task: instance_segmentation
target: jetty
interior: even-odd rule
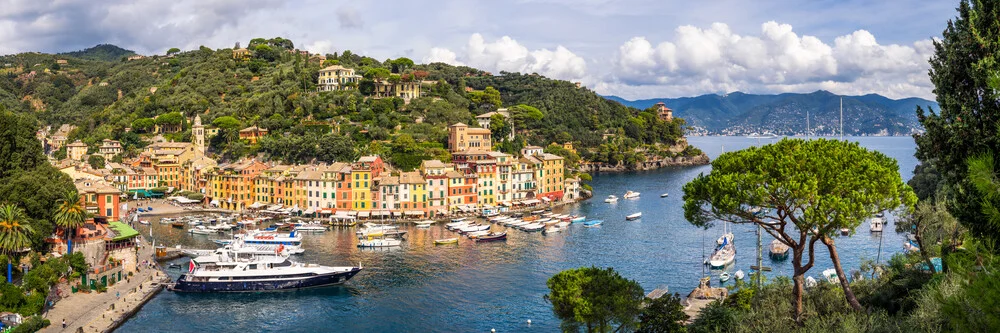
[[[702,308],[715,301],[725,299],[728,295],[728,289],[719,287],[712,288],[710,282],[712,277],[703,277],[700,281],[699,286],[692,291],[682,303],[685,307],[683,311],[690,317],[685,324],[691,324],[698,316]]]

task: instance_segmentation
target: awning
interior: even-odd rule
[[[188,204],[201,202],[198,200],[189,199],[184,197],[179,197],[174,200],[175,202],[182,204]]]
[[[378,211],[373,211],[372,214],[374,216],[389,216],[390,214],[391,213],[387,210],[382,210]]]
[[[541,197],[541,200],[545,202],[547,202],[552,201],[549,198],[545,197]]]
[[[255,202],[248,207],[252,209],[258,209],[265,205],[259,202]]]
[[[129,239],[138,236],[139,232],[134,229],[126,224],[119,222],[110,222],[109,227],[115,232],[116,236],[111,241],[119,241]]]
[[[391,214],[391,216],[393,216],[397,217],[402,216],[402,212],[396,211],[392,211]]]
[[[354,218],[347,213],[349,212],[343,211],[337,211],[332,217],[332,218],[337,219],[347,219]]]
[[[370,216],[370,212],[368,211],[360,211],[362,212],[358,212],[357,215],[360,218],[366,218]]]
[[[524,204],[528,205],[532,205],[536,204],[541,203],[541,201],[534,199],[530,199],[522,202]]]
[[[314,207],[309,207],[302,213],[305,214],[312,214],[316,212]]]
[[[422,216],[424,213],[421,211],[406,211],[405,213],[406,215],[415,216]]]
[[[436,211],[440,214],[445,215],[447,214],[447,211],[443,209],[439,209]]]
[[[271,205],[267,207],[267,210],[271,210],[273,211],[280,210],[283,206],[279,204],[274,204],[276,205]]]
[[[500,205],[509,207],[510,205],[511,207],[511,203],[506,201],[502,202],[501,201]]]
[[[348,214],[350,216],[357,216],[358,214],[358,212],[356,211],[349,211]]]

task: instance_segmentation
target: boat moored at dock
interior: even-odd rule
[[[244,292],[290,290],[341,284],[349,280],[362,270],[362,267],[334,267],[294,262],[283,256],[261,256],[221,250],[219,253],[190,259],[188,272],[182,275],[168,289],[179,292]]]

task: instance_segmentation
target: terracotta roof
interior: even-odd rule
[[[400,175],[400,183],[405,184],[423,184],[425,181],[423,177],[417,172],[405,172]]]
[[[380,177],[381,179],[380,184],[383,185],[396,185],[400,184],[399,177],[392,176],[388,176],[386,177]]]
[[[66,146],[69,147],[86,147],[88,146],[80,141],[82,140],[77,140],[72,143]]]
[[[364,162],[368,163],[375,162],[378,158],[378,156],[376,155],[369,155],[367,156],[359,157],[358,162]]]
[[[108,184],[102,180],[78,180],[74,182],[74,184],[78,193],[98,193],[102,194],[109,193],[120,193],[120,190]]]
[[[425,160],[421,163],[423,168],[441,168],[445,167],[444,163],[438,160]]]
[[[467,127],[469,126],[463,123],[459,122],[451,125],[449,127]]]
[[[459,178],[463,177],[463,175],[462,173],[457,171],[452,170],[445,173],[448,178]]]
[[[544,153],[540,155],[543,160],[563,160],[564,158],[560,156],[548,153]]]

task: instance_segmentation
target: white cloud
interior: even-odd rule
[[[424,59],[428,62],[442,62],[465,65],[489,71],[496,72],[502,71],[528,73],[537,73],[553,78],[569,80],[577,80],[586,77],[586,60],[561,45],[552,50],[546,49],[530,50],[509,36],[504,36],[492,42],[487,42],[481,34],[475,33],[470,36],[467,44],[461,52],[457,53],[446,48],[436,47],[432,48]]]
[[[739,91],[765,93],[826,89],[838,93],[864,93],[877,92],[892,97],[930,97],[931,89],[926,73],[933,46],[930,40],[919,41],[911,45],[880,45],[869,31],[861,30],[836,38],[832,47],[814,36],[796,34],[791,25],[771,21],[762,24],[758,35],[741,35],[734,33],[725,23],[714,23],[707,30],[689,25],[676,28],[674,39],[662,42],[655,46],[644,37],[633,37],[621,45],[613,60],[613,70],[603,83],[595,87],[600,93],[634,95],[628,91],[638,86],[651,85],[664,96],[678,96]]]

